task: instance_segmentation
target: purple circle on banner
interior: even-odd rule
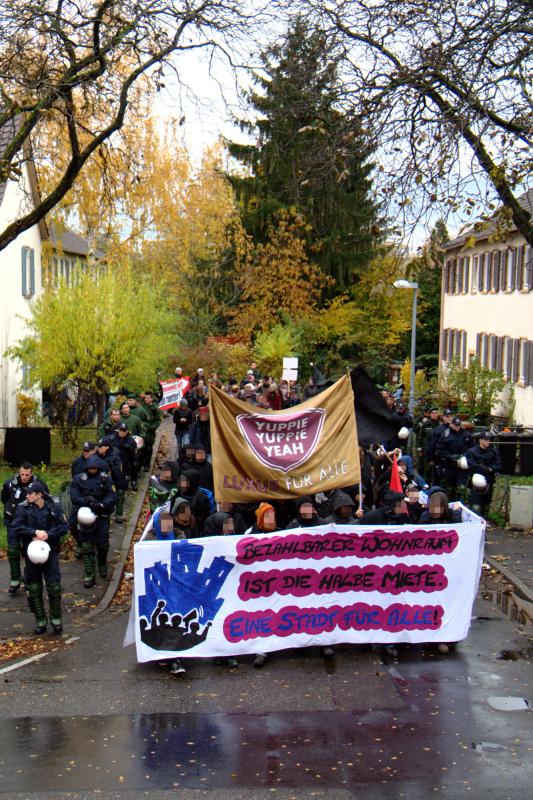
[[[269,415],[261,414],[243,414],[236,417],[239,428],[249,448],[255,457],[266,466],[285,473],[304,463],[314,452],[322,430],[326,416],[325,410],[320,408],[313,408],[293,413]]]

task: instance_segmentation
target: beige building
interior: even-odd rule
[[[439,362],[442,370],[455,356],[466,366],[471,355],[478,355],[483,365],[502,373],[506,382],[514,387],[515,408],[514,415],[516,423],[533,427],[533,257],[532,250],[515,228],[511,230],[504,241],[492,241],[494,231],[489,225],[485,230],[476,232],[469,230],[447,244],[442,289],[440,354]],[[533,214],[533,188],[519,198],[521,204]]]

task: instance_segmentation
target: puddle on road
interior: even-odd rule
[[[486,699],[493,710],[502,711],[532,711],[530,701],[526,698],[507,696],[501,697],[490,697]]]
[[[505,746],[497,743],[489,742],[472,742],[472,749],[479,753],[488,754],[498,753],[508,750]]]

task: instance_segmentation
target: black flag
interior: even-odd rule
[[[397,433],[400,426],[395,413],[389,410],[380,392],[366,372],[362,367],[356,367],[350,372],[354,399],[358,439],[360,444],[366,445],[385,442],[393,438]]]

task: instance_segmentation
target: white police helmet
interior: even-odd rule
[[[487,482],[486,477],[478,473],[474,473],[472,477],[472,483],[475,488],[480,489],[485,489],[487,486]]]
[[[135,436],[133,437],[136,443],[137,449],[141,449],[144,445],[144,439],[140,436]]]
[[[406,426],[402,426],[398,432],[398,438],[405,440],[409,437],[409,430]]]
[[[50,547],[46,541],[38,540],[34,540],[30,542],[27,551],[27,555],[30,561],[35,564],[44,564],[48,559],[50,552]]]
[[[468,470],[468,462],[465,456],[461,456],[457,461],[457,463],[458,467],[464,470]]]
[[[96,521],[97,517],[92,510],[88,507],[80,507],[77,514],[77,519],[80,525],[87,526],[93,525]]]

